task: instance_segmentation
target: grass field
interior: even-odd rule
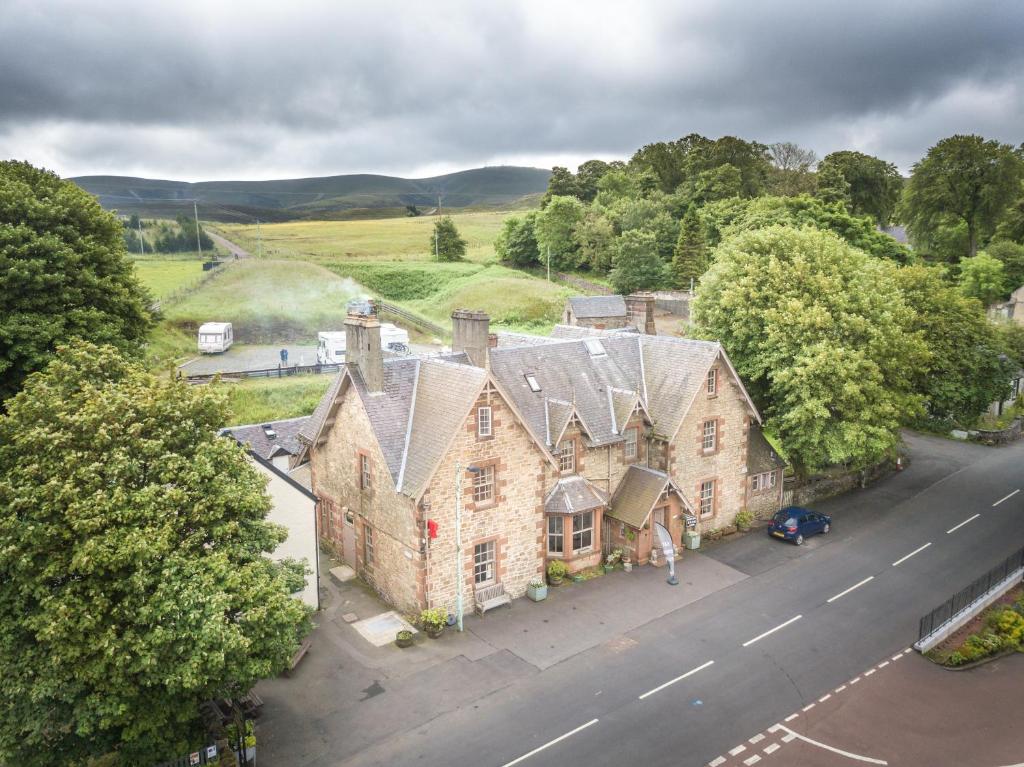
[[[305,262],[244,259],[226,265],[199,290],[165,308],[165,317],[172,327],[192,334],[202,322],[213,321],[233,322],[235,341],[241,343],[315,342],[317,330],[342,329],[347,302],[362,295],[361,289],[351,281],[315,264]]]
[[[167,259],[134,259],[136,273],[143,284],[156,299],[163,299],[181,290],[197,283],[203,276],[202,264],[199,260]]]
[[[334,379],[333,375],[310,375],[301,377],[285,379],[252,379],[237,383],[221,383],[215,385],[227,393],[230,416],[228,425],[243,425],[303,416],[312,413],[323,394]]]
[[[370,220],[297,222],[261,225],[264,257],[322,261],[430,261],[434,255],[430,252],[430,240],[436,216],[421,216]],[[510,214],[504,210],[483,212],[455,213],[452,217],[462,237],[467,240],[467,261],[485,262],[494,258],[493,243],[504,221]],[[252,225],[223,224],[218,227],[231,239],[253,254],[257,252],[256,227]]]

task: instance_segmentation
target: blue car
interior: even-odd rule
[[[790,541],[799,546],[803,544],[806,537],[819,533],[829,534],[831,527],[831,517],[802,507],[791,506],[776,512],[768,529],[768,535]]]

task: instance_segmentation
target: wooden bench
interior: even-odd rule
[[[290,661],[288,668],[285,671],[285,675],[290,676],[291,671],[295,669],[298,664],[311,647],[311,639],[307,637],[301,644],[299,648]]]
[[[505,605],[511,606],[511,600],[501,584],[495,584],[475,591],[475,603],[476,611],[482,615],[488,610]]]

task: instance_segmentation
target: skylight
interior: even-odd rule
[[[600,339],[596,338],[585,338],[583,340],[588,352],[592,356],[601,356],[606,354],[606,351],[602,344]]]
[[[525,377],[528,384],[532,392],[541,392],[541,387],[535,376],[531,374],[526,374]]]

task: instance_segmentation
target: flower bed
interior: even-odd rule
[[[1011,651],[1024,652],[1024,588],[1018,587],[1009,592],[987,610],[925,655],[933,661],[947,667],[957,668],[969,665]]]

